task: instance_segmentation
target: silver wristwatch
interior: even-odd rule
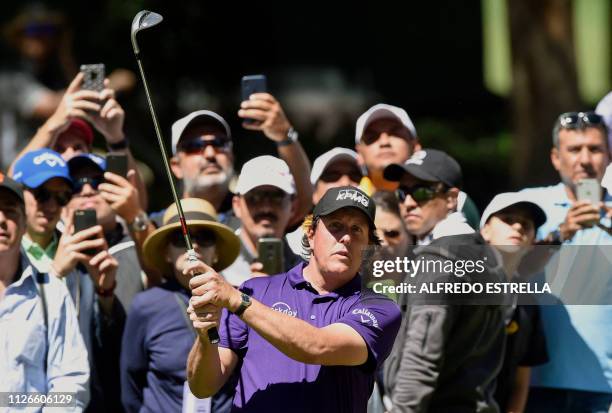
[[[287,146],[292,144],[297,141],[299,136],[297,131],[292,127],[290,127],[287,133],[287,135],[285,139],[281,141],[277,141],[276,144],[278,146]]]
[[[146,213],[141,211],[135,218],[132,222],[128,224],[129,229],[134,232],[141,232],[146,230],[150,222],[150,221]]]

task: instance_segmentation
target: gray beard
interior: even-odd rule
[[[229,188],[229,184],[234,174],[233,168],[213,175],[199,175],[194,179],[184,178],[183,182],[185,191],[187,193],[191,196],[200,196],[208,193],[212,190],[217,190],[221,189],[226,190]]]

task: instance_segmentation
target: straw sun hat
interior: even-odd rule
[[[189,229],[204,228],[214,233],[216,237],[216,251],[218,259],[212,267],[217,271],[221,271],[233,263],[240,251],[240,240],[227,225],[219,223],[215,209],[209,202],[198,198],[189,198],[180,200]],[[166,261],[165,250],[168,243],[168,236],[174,231],[181,227],[176,206],[172,204],[165,212],[163,218],[163,225],[148,236],[144,243],[143,250],[143,257],[147,266],[158,269],[164,273],[172,271],[171,265]]]

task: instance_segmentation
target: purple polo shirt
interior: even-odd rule
[[[276,310],[300,319],[320,328],[335,323],[347,324],[360,334],[367,345],[369,354],[367,362],[360,366],[326,366],[306,364],[294,360],[283,354],[233,314],[224,311],[220,327],[220,346],[233,350],[240,358],[240,375],[234,398],[232,412],[317,412],[366,412],[367,402],[373,387],[375,370],[387,357],[392,347],[401,322],[400,311],[396,304],[386,297],[367,290],[361,292],[361,280],[358,274],[350,282],[333,292],[322,296],[303,278],[304,262],[285,273],[269,277],[252,278],[243,284],[241,290],[262,303]]]

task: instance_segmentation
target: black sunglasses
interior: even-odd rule
[[[591,112],[570,112],[564,113],[560,115],[558,121],[561,127],[569,129],[580,128],[591,125],[596,126],[604,124],[603,117],[596,113],[589,111]]]
[[[230,148],[231,140],[227,136],[219,135],[215,135],[213,139],[204,140],[202,139],[193,139],[182,142],[178,145],[178,151],[184,152],[188,154],[198,154],[205,150],[207,146],[211,146],[216,149],[221,150],[226,150]]]
[[[201,247],[210,247],[216,244],[216,236],[214,232],[207,230],[200,229],[190,231],[191,239]],[[169,243],[175,247],[184,247],[186,246],[183,234],[181,230],[174,230],[169,236]]]
[[[400,202],[404,202],[407,196],[410,195],[414,201],[418,203],[428,201],[434,198],[438,193],[442,192],[436,186],[424,185],[416,185],[411,187],[401,186],[396,190],[396,196]]]
[[[245,201],[251,205],[257,205],[262,203],[266,201],[274,205],[281,205],[288,196],[288,194],[281,190],[253,190],[244,194]]]
[[[53,199],[62,207],[66,206],[70,201],[72,197],[72,193],[70,190],[64,191],[50,191],[43,186],[36,188],[26,188],[31,192],[38,203],[42,204],[47,202],[52,199]]]
[[[362,180],[362,176],[361,172],[355,170],[355,171],[346,172],[338,171],[333,171],[325,172],[320,176],[320,180],[327,183],[336,182],[343,176],[348,176],[351,181],[358,183]]]
[[[386,231],[384,230],[382,231],[385,238],[389,238],[394,239],[400,236],[400,231],[396,230],[390,230]]]
[[[103,178],[82,177],[75,180],[74,179],[73,194],[79,194],[82,190],[85,184],[89,184],[93,190],[97,190],[100,184],[104,182]]]

